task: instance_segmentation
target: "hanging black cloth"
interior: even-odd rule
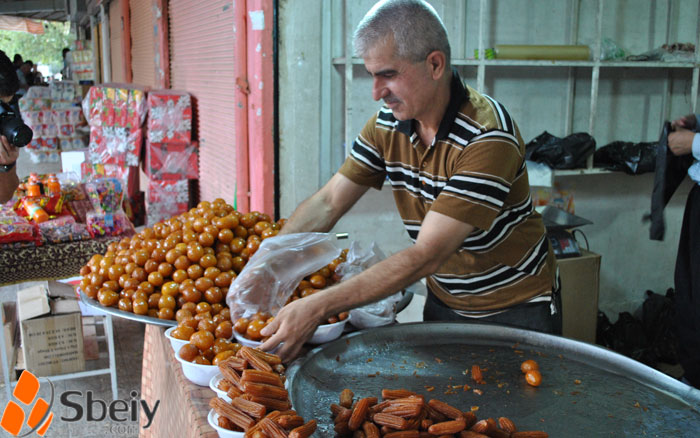
[[[651,213],[650,240],[663,240],[665,232],[665,223],[663,211],[674,193],[685,177],[689,168],[692,164],[694,160],[692,154],[681,156],[676,156],[668,149],[668,136],[672,129],[671,122],[665,121],[656,150],[655,178],[651,200]]]

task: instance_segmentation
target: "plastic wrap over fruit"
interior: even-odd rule
[[[252,315],[257,312],[267,312],[274,315],[283,307],[296,287],[303,278],[327,265],[340,254],[340,249],[334,245],[334,235],[323,233],[295,233],[265,239],[230,286],[225,302],[231,310],[232,321]]]

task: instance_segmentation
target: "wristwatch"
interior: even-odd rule
[[[15,166],[16,162],[16,161],[9,164],[0,164],[0,173],[6,173],[8,172]]]

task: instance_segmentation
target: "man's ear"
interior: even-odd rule
[[[435,80],[441,78],[445,71],[446,67],[446,58],[444,53],[438,50],[434,50],[433,52],[429,53],[426,59],[426,62],[430,70],[431,77]]]

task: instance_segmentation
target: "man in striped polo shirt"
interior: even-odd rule
[[[287,359],[296,356],[302,344],[327,317],[383,298],[425,277],[429,291],[424,312],[424,320],[487,321],[559,334],[562,320],[553,300],[556,278],[555,259],[539,215],[533,209],[524,155],[524,144],[516,124],[501,104],[465,85],[450,64],[450,48],[443,22],[431,6],[420,0],[390,0],[377,3],[361,21],[355,33],[355,49],[373,80],[373,98],[385,104],[366,124],[353,145],[352,152],[336,175],[318,192],[298,206],[281,233],[328,231],[370,187],[380,189],[387,178],[391,185],[396,204],[413,244],[351,279],[284,307],[262,333],[271,337],[262,347],[269,350],[284,342],[277,352]]]

